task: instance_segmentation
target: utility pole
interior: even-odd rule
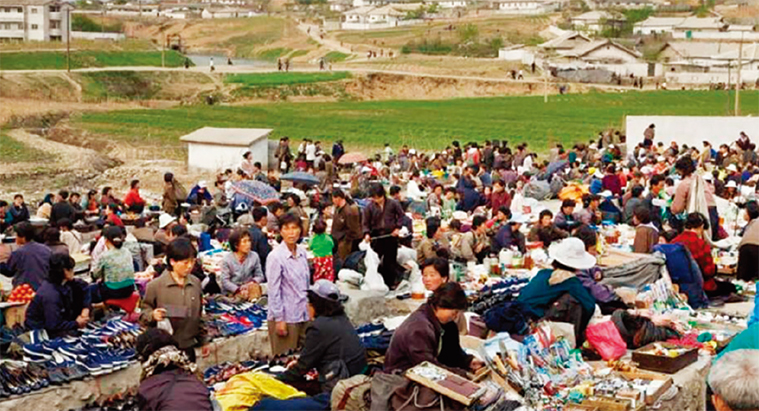
[[[727,92],[727,96],[726,115],[729,115],[730,98],[731,84],[731,64],[732,64],[731,60],[728,60],[728,73]]]
[[[741,81],[742,56],[743,40],[743,32],[742,31],[741,41],[739,45],[738,57],[737,78],[736,86],[735,107],[735,116],[740,116],[740,90],[742,82]]]
[[[548,103],[548,71],[544,66],[543,70],[544,80],[544,103]]]
[[[161,50],[162,68],[165,68],[165,55],[166,39],[166,35],[164,31],[163,36],[163,40]]]
[[[71,64],[70,63],[70,32],[71,28],[70,17],[70,7],[72,6],[66,5],[66,12],[67,16],[66,23],[67,27],[66,31],[67,37],[66,41],[67,43],[67,72],[70,73]]]

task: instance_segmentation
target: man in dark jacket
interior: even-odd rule
[[[67,219],[72,222],[76,221],[77,213],[68,200],[69,194],[68,190],[61,190],[57,196],[57,202],[52,207],[49,221],[51,226],[57,226],[59,221],[63,219]]]
[[[8,211],[10,215],[10,219],[9,223],[14,226],[21,222],[28,221],[30,218],[30,214],[28,209],[24,201],[24,197],[20,194],[16,194],[14,197],[14,200]]]
[[[403,225],[404,212],[401,206],[397,201],[387,197],[384,187],[379,183],[372,183],[369,188],[369,195],[372,200],[364,210],[363,225],[363,230],[366,242],[371,241],[372,248],[379,256],[381,260],[379,270],[387,286],[393,289],[398,279],[399,268],[397,262],[398,240],[400,229]]]
[[[16,234],[16,244],[20,247],[12,253],[9,259],[6,263],[0,263],[0,274],[9,277],[13,277],[12,283],[14,287],[24,284],[29,284],[35,291],[39,288],[44,280],[48,278],[49,262],[51,254],[51,250],[46,246],[38,243],[34,241],[35,229],[29,222],[22,222],[13,227]]]
[[[252,212],[254,223],[249,230],[251,237],[251,251],[255,252],[258,254],[262,267],[266,267],[266,260],[271,249],[269,244],[267,235],[261,230],[267,226],[268,220],[267,216],[269,211],[263,207],[257,207]]]
[[[332,194],[332,201],[335,209],[332,223],[331,234],[335,244],[335,253],[342,261],[352,252],[358,250],[358,244],[361,238],[362,231],[361,224],[361,217],[358,208],[355,204],[348,204],[345,193],[341,190],[337,189]]]

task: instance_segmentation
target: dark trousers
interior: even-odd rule
[[[196,356],[195,347],[193,346],[191,347],[189,347],[183,350],[190,361],[194,363],[196,362]]]
[[[744,281],[751,281],[756,280],[759,276],[759,272],[756,267],[759,267],[759,245],[745,244],[739,248],[739,252],[737,272],[737,278]]]
[[[104,302],[108,300],[117,299],[122,299],[127,298],[132,295],[135,290],[134,285],[117,289],[112,289],[108,287],[102,282],[98,282],[90,285],[88,288],[91,303],[95,304]]]
[[[712,241],[719,241],[719,216],[718,212],[717,207],[708,207],[709,216],[708,216],[710,224],[712,236]]]
[[[399,245],[397,237],[390,236],[388,237],[376,239],[371,242],[372,248],[379,256],[381,261],[379,267],[379,272],[383,277],[385,283],[388,287],[393,288],[398,280],[398,275],[399,271],[397,261],[397,253]]]
[[[291,400],[280,400],[269,398],[262,399],[248,410],[252,411],[275,410],[298,411],[314,410],[312,411],[330,410],[330,405],[331,393],[322,393],[312,397],[289,399]]]

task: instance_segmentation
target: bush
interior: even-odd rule
[[[95,21],[86,15],[80,14],[72,14],[72,31],[93,32],[122,32],[123,26],[121,22],[116,22],[109,25],[104,25]]]

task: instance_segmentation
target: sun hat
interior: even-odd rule
[[[340,292],[336,285],[330,281],[325,279],[320,279],[315,282],[308,290],[321,298],[335,302],[343,302],[347,301],[348,297],[340,293]]]
[[[175,221],[176,219],[175,217],[164,213],[159,216],[159,228],[163,229],[171,223]]]
[[[737,188],[737,185],[735,181],[731,180],[729,181],[728,181],[725,187],[726,188]]]
[[[589,269],[596,265],[597,262],[595,257],[586,251],[584,242],[578,238],[571,237],[563,240],[557,243],[553,243],[549,248],[549,256],[554,260],[566,266],[576,269]]]
[[[610,191],[608,190],[604,190],[606,191],[602,191],[599,195],[605,198],[612,197],[613,195],[614,194]]]
[[[468,216],[466,212],[465,211],[457,210],[459,211],[455,211],[452,213],[452,217],[453,219],[462,221],[467,220]]]
[[[737,172],[737,168],[735,164],[729,164],[727,168],[725,168],[729,171],[733,172]]]
[[[657,159],[658,162],[665,162],[666,160],[667,159],[663,156],[659,156]]]
[[[198,187],[201,188],[207,188],[207,182],[203,180],[202,180],[198,182]]]
[[[711,182],[713,179],[713,178],[712,174],[708,173],[705,173],[703,176],[703,180]]]
[[[604,176],[604,175],[600,170],[596,170],[593,174],[595,178],[603,178]]]

